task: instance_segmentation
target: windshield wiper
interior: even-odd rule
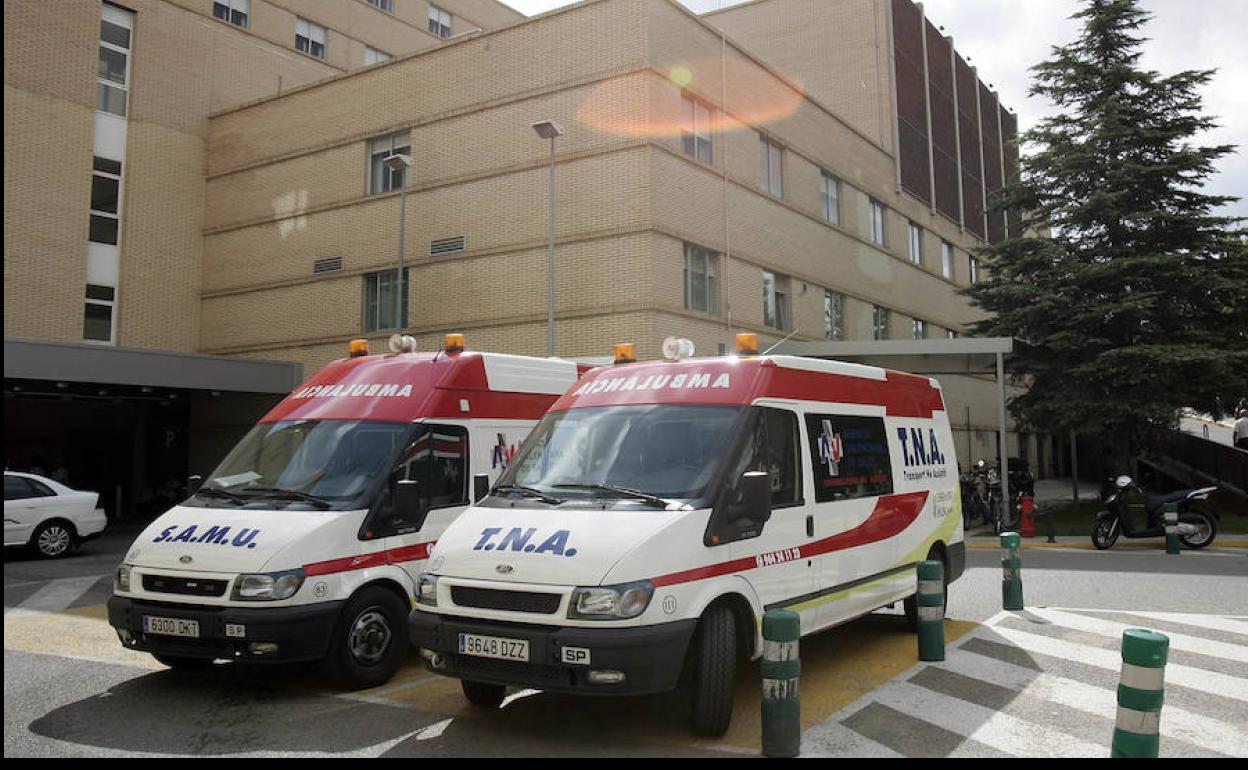
[[[331,507],[330,503],[322,498],[301,491],[277,488],[251,487],[248,490],[261,493],[248,498],[251,499],[274,499],[306,502],[322,510],[327,510]]]
[[[247,499],[241,495],[217,488],[201,488],[196,491],[194,496],[201,496],[222,499],[242,505],[246,503]]]
[[[525,496],[534,498],[551,505],[559,505],[566,501],[560,498],[554,497],[534,488],[524,486],[508,484],[495,487],[493,492],[509,492],[513,491],[518,492]]]
[[[557,484],[554,488],[575,488],[605,491],[643,501],[657,508],[667,509],[669,502],[655,495],[640,491],[613,485],[597,483],[578,483],[576,484]]]

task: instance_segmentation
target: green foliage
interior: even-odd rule
[[[1031,151],[1020,159],[1020,178],[1005,190],[993,209],[1023,211],[1024,234],[982,250],[989,276],[965,292],[990,315],[972,330],[979,335],[1016,337],[1016,351],[1009,361],[1010,373],[1030,387],[1010,404],[1015,416],[1030,428],[1137,436],[1149,425],[1172,425],[1182,406],[1223,415],[1248,393],[1248,235],[1240,219],[1219,215],[1217,210],[1236,199],[1202,192],[1218,158],[1234,151],[1232,146],[1197,147],[1194,135],[1216,125],[1202,113],[1198,89],[1210,81],[1214,71],[1186,71],[1167,77],[1138,67],[1142,39],[1136,35],[1149,17],[1133,0],[1089,0],[1075,17],[1085,24],[1081,36],[1068,46],[1054,48],[1051,59],[1033,68],[1032,96],[1048,97],[1059,110],[1021,138]]]

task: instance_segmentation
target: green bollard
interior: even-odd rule
[[[761,665],[763,684],[761,709],[762,721],[762,752],[766,757],[795,757],[799,755],[801,734],[799,685],[800,665],[799,653],[800,619],[798,614],[790,610],[777,609],[767,611],[763,618],[762,632],[764,641],[763,660]]]
[[[1159,754],[1159,732],[1160,714],[1164,698],[1164,669],[1167,660],[1169,640],[1165,635],[1148,630],[1130,629],[1123,633],[1122,653],[1123,663],[1117,699],[1117,717],[1112,739],[1111,758],[1157,758]]]
[[[1167,503],[1164,507],[1164,517],[1166,548],[1166,553],[1176,555],[1180,553],[1180,541],[1178,533],[1178,516],[1177,505],[1173,503]]]
[[[918,582],[916,595],[918,650],[920,661],[945,661],[944,621],[945,614],[944,599],[944,584],[943,563],[938,560],[919,562],[917,569]]]
[[[1023,592],[1021,578],[1021,560],[1020,556],[1021,540],[1019,533],[1006,532],[1001,534],[1000,540],[1003,551],[1002,563],[1003,571],[1003,609],[1011,611],[1024,610]]]

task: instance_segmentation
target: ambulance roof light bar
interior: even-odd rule
[[[759,352],[757,333],[746,333],[738,333],[736,336],[736,351],[738,356],[757,356]]]
[[[614,365],[636,363],[636,356],[635,343],[617,343],[614,347]]]
[[[349,357],[352,358],[367,356],[369,355],[369,344],[367,339],[355,339],[350,341],[349,346]]]
[[[465,335],[461,333],[449,333],[445,335],[443,349],[446,354],[457,354],[463,352],[465,348]]]

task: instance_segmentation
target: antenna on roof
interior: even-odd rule
[[[763,357],[767,355],[774,349],[790,339],[796,334],[798,330],[796,329],[784,338],[772,346],[762,353]]]

